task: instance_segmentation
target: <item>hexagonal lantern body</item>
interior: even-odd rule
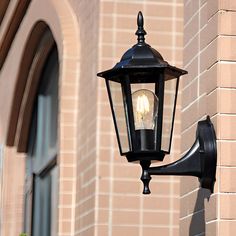
[[[119,147],[120,154],[126,156],[129,161],[141,161],[145,160],[149,161],[156,160],[162,161],[165,155],[170,152],[178,89],[179,81],[180,76],[188,72],[170,65],[164,60],[160,53],[145,43],[144,35],[147,34],[143,28],[143,17],[141,12],[139,12],[137,21],[138,25],[138,29],[136,33],[138,37],[138,42],[123,55],[120,61],[112,69],[98,73],[98,76],[105,78],[113,118]]]

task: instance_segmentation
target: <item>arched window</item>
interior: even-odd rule
[[[57,219],[58,197],[58,173],[57,160],[58,144],[57,140],[58,120],[58,85],[59,69],[58,54],[56,46],[54,45],[47,57],[42,71],[34,103],[33,111],[29,133],[26,166],[26,183],[25,206],[25,217],[24,229],[29,235],[36,236],[52,236],[57,235]]]

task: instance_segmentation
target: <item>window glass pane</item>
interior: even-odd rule
[[[37,122],[36,127],[37,125],[36,142],[36,147],[35,145],[36,151],[36,161],[34,164],[38,166],[39,169],[40,167],[44,161],[44,160],[46,157],[45,153],[46,153],[47,148],[46,125],[45,119],[46,115],[45,106],[45,99],[43,96],[39,96],[38,98],[37,111]]]
[[[164,99],[163,110],[163,122],[162,135],[161,150],[169,152],[170,150],[169,151],[170,146],[171,138],[172,125],[175,102],[176,88],[178,79],[172,79],[170,80],[166,80],[165,83]]]
[[[112,100],[115,118],[116,123],[119,136],[119,139],[122,153],[128,152],[130,150],[129,143],[127,125],[126,116],[124,108],[123,95],[121,84],[117,83],[118,82],[109,81],[109,85],[111,96],[111,100]]]
[[[47,76],[51,78],[48,80],[43,92],[43,96],[46,98],[46,102],[45,107],[46,107],[45,111],[47,111],[47,128],[46,130],[48,131],[47,136],[49,137],[48,148],[55,148],[57,145],[57,124],[58,118],[57,120],[58,114],[57,115],[58,109],[58,80],[59,74],[58,76],[59,71],[58,64],[58,60],[56,60],[55,55],[52,59],[55,61],[54,62],[52,61],[49,66],[50,66],[50,72],[49,70]]]
[[[40,235],[50,235],[51,229],[51,176],[52,175],[48,174],[44,176],[46,177],[41,178],[40,181],[40,190],[41,200],[40,198],[41,204],[41,213],[40,217],[42,218],[42,226],[41,224],[42,234]]]
[[[37,126],[37,106],[35,106],[33,110],[32,118],[31,123],[29,136],[28,145],[27,156],[29,159],[26,164],[28,165],[28,161],[30,163],[30,167],[31,167],[32,164],[30,159],[34,158],[36,155],[36,142]],[[32,173],[32,169],[30,168],[30,171],[29,173]]]
[[[51,90],[50,103],[50,140],[49,145],[50,149],[53,148],[57,148],[57,139],[58,121],[58,84],[57,82],[52,84],[55,86],[51,86]],[[54,78],[58,78],[58,71],[57,69],[57,74],[53,75],[56,77]],[[55,81],[56,80],[52,81],[55,82]]]
[[[51,175],[47,175],[42,178],[40,177],[36,177],[35,180],[35,184],[34,188],[35,188],[34,194],[33,215],[33,234],[34,236],[51,235],[50,233],[51,229],[51,200],[50,202],[51,196]]]
[[[57,142],[58,110],[58,79],[59,67],[58,62],[57,51],[55,50],[50,56],[45,66],[41,79],[39,87],[39,92],[36,105],[37,107],[36,116],[37,116],[35,125],[37,130],[36,134],[35,155],[37,160],[34,164],[35,170],[40,168],[51,159],[55,157],[57,150]]]
[[[41,227],[42,223],[41,218],[41,203],[42,205],[41,198],[41,190],[40,181],[39,177],[35,177],[34,180],[34,187],[33,196],[34,194],[33,201],[32,209],[33,213],[33,221],[32,230],[33,236],[40,236],[41,232]]]
[[[25,200],[25,228],[29,232],[30,217],[33,216],[32,229],[32,236],[39,236],[45,235],[50,236],[57,236],[57,218],[58,199],[57,201],[58,193],[58,173],[56,163],[57,152],[58,108],[58,84],[59,68],[56,46],[50,54],[46,62],[42,73],[37,96],[34,107],[34,112],[33,112],[29,139],[28,148],[28,153],[26,167],[26,179],[31,179],[34,175],[34,186],[33,197],[29,190]],[[32,209],[31,206],[31,202],[32,200]]]

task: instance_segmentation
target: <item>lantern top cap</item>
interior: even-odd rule
[[[171,70],[176,76],[186,75],[187,71],[181,69],[170,65],[167,61],[165,61],[160,53],[145,42],[145,35],[147,34],[144,28],[144,19],[141,11],[139,11],[137,17],[137,24],[138,28],[135,34],[138,36],[137,40],[138,42],[124,53],[121,59],[112,69],[101,72],[97,74],[98,76],[108,78],[115,75],[121,71],[132,70],[136,69],[147,70],[153,69],[154,70],[159,70],[167,68]]]

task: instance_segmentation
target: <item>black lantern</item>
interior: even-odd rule
[[[143,172],[142,179],[145,183],[146,192],[143,193],[148,193],[147,187],[150,180],[146,181],[145,178],[148,179],[147,171],[152,161],[162,161],[165,155],[170,153],[175,113],[178,89],[179,81],[180,76],[188,72],[170,65],[163,58],[159,52],[154,49],[149,45],[145,43],[145,37],[146,33],[143,27],[143,17],[140,11],[137,18],[138,27],[136,34],[138,37],[138,42],[124,54],[119,62],[111,69],[98,73],[98,76],[105,78],[108,93],[116,132],[120,153],[126,156],[129,162],[139,161],[143,168]]]
[[[146,45],[144,36],[146,33],[143,27],[143,17],[140,11],[137,19],[138,29],[136,33],[138,37],[138,42],[123,55],[120,62],[116,64],[114,68],[100,73],[97,75],[105,78],[111,106],[120,151],[121,155],[126,155],[128,161],[149,160],[158,160],[162,161],[165,155],[170,153],[171,143],[179,81],[180,76],[187,73],[186,71],[170,65],[164,60],[160,53],[147,44]]]

